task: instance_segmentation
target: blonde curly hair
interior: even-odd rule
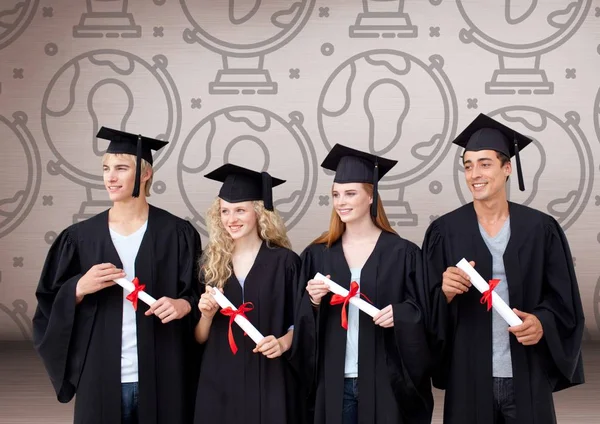
[[[200,279],[207,285],[222,288],[233,273],[232,258],[234,242],[222,223],[220,213],[221,209],[220,200],[218,196],[207,211],[206,219],[209,235],[209,241],[200,259]],[[258,236],[265,241],[269,247],[276,246],[291,249],[291,244],[287,235],[283,220],[277,210],[270,211],[265,209],[263,201],[252,201],[257,218]]]

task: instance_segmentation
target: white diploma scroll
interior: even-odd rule
[[[511,327],[522,324],[522,321],[514,312],[495,291],[492,291],[492,306]],[[476,287],[482,294],[489,289],[489,285],[473,267],[469,263],[464,257],[456,266],[461,269],[469,275],[472,285]]]
[[[128,294],[134,291],[135,285],[130,281],[124,278],[121,278],[114,280],[117,284],[124,288],[128,293]],[[138,294],[138,299],[141,300],[149,306],[151,306],[157,301],[152,296],[141,290]]]
[[[349,302],[356,306],[362,311],[373,317],[381,311],[371,304],[364,300],[359,297],[359,293],[357,295],[349,300]],[[314,278],[316,280],[322,281],[326,283],[330,291],[341,296],[346,297],[349,293],[349,291],[338,284],[329,279],[320,273],[317,273]]]
[[[243,331],[257,344],[265,337],[242,315],[237,315],[234,320]],[[225,308],[229,307],[234,310],[238,309],[217,289],[212,287],[212,294],[214,298],[221,308],[225,309]]]

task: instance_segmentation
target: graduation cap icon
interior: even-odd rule
[[[531,143],[531,139],[484,114],[479,114],[463,131],[453,142],[468,151],[492,150],[503,154],[510,158],[515,157],[517,169],[519,188],[521,191],[525,191],[521,163],[519,152]]]
[[[237,203],[246,201],[263,200],[266,209],[272,211],[273,205],[272,188],[285,183],[285,180],[273,177],[268,172],[259,172],[230,163],[227,163],[205,175],[204,177],[213,180],[218,181],[223,183],[219,193],[219,197],[231,203]]]
[[[337,143],[331,150],[320,166],[335,172],[334,182],[342,184],[349,183],[368,183],[373,185],[373,202],[371,206],[371,216],[377,217],[378,185],[378,181],[382,178],[397,164],[397,160],[391,160],[345,146]]]
[[[152,165],[153,161],[152,150],[157,151],[166,146],[169,142],[156,139],[145,137],[139,134],[134,134],[102,126],[95,137],[100,138],[110,141],[106,153],[117,154],[129,154],[137,157],[135,183],[132,196],[138,198],[140,189],[141,167],[141,159],[145,160]]]

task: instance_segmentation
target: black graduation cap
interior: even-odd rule
[[[373,184],[373,202],[371,206],[371,216],[377,217],[378,182],[383,176],[397,164],[397,161],[384,158],[348,147],[337,143],[331,150],[320,166],[335,172],[334,182],[342,184],[349,183],[368,183]]]
[[[272,188],[282,184],[286,181],[271,176],[268,172],[259,172],[229,163],[227,163],[205,175],[206,178],[218,181],[223,183],[219,193],[219,197],[228,202],[233,203],[256,200],[262,200],[266,209],[272,211],[273,207]]]
[[[514,155],[516,160],[519,189],[525,191],[519,152],[527,146],[532,140],[484,114],[479,114],[463,131],[453,142],[453,143],[465,148],[465,151],[493,150],[502,153],[511,159]]]
[[[137,161],[135,183],[132,196],[138,198],[140,189],[141,167],[141,159],[146,160],[149,164],[153,164],[152,150],[156,151],[168,144],[168,142],[133,134],[102,126],[95,137],[111,141],[105,153],[118,154],[130,154],[136,156]]]

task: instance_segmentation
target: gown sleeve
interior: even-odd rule
[[[584,327],[584,315],[572,257],[566,237],[560,226],[553,217],[546,226],[546,245],[544,275],[544,294],[541,300],[532,313],[537,316],[542,325],[544,333],[542,341],[546,342],[556,372],[553,379],[556,383],[555,390],[559,390],[574,384],[583,383],[583,371],[581,349]]]
[[[201,241],[198,231],[187,221],[185,221],[178,226],[179,260],[178,268],[179,272],[178,298],[183,299],[189,302],[191,306],[190,318],[193,328],[200,318],[198,305],[200,294],[199,260],[202,250]]]
[[[423,269],[423,296],[429,343],[432,356],[432,381],[434,386],[440,389],[446,389],[448,375],[450,354],[452,350],[453,337],[456,320],[456,303],[448,304],[442,289],[442,276],[450,261],[446,252],[442,224],[438,221],[434,221],[426,232],[422,247]]]
[[[428,378],[430,363],[430,354],[426,330],[426,316],[425,312],[426,305],[423,275],[421,250],[416,247],[404,255],[404,269],[405,299],[399,303],[392,304],[394,320],[394,333],[397,347],[412,381],[415,386],[419,386],[423,380]]]
[[[295,253],[290,251],[287,256],[285,270],[285,298],[284,321],[284,327],[282,334],[284,334],[288,331],[294,328],[294,319],[296,300],[299,291],[298,290],[299,274],[301,265],[300,258]]]
[[[314,390],[316,382],[317,329],[316,324],[317,312],[310,302],[310,298],[306,289],[308,281],[314,277],[313,266],[313,258],[309,247],[301,254],[297,277],[297,287],[295,295],[294,322],[294,333],[291,354],[291,360],[296,371],[309,391]]]
[[[69,228],[63,231],[53,243],[47,256],[35,294],[38,302],[32,322],[33,326],[33,340],[36,351],[41,358],[55,391],[58,401],[65,403],[72,399],[76,391],[92,330],[96,307],[95,300],[87,295],[77,306],[75,296],[78,280],[85,274],[81,268],[73,229]]]
[[[421,252],[418,246],[404,250],[400,250],[402,257],[392,258],[399,263],[403,263],[403,274],[401,278],[404,285],[403,298],[400,302],[392,304],[394,323],[390,336],[386,342],[388,353],[388,368],[393,361],[396,365],[390,368],[390,375],[393,391],[397,399],[398,404],[405,405],[404,410],[410,422],[419,423],[430,423],[433,410],[433,402],[430,379],[431,358],[426,329],[426,317],[424,306],[423,274]]]

